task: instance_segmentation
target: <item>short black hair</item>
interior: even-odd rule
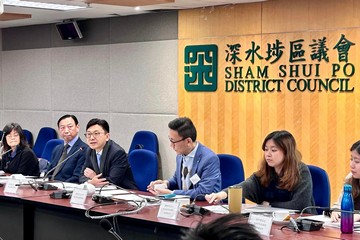
[[[8,123],[3,129],[3,137],[2,135],[3,140],[4,150],[6,151],[10,149],[10,147],[7,142],[6,140],[6,136],[10,134],[12,130],[13,130],[19,134],[20,140],[19,146],[22,147],[28,146],[28,143],[26,139],[25,135],[21,126],[17,123]]]
[[[63,119],[69,118],[72,118],[74,121],[76,126],[77,124],[78,126],[78,120],[75,115],[67,114],[65,115],[64,115],[61,117],[59,119],[57,123],[58,128],[60,123]]]
[[[101,126],[106,133],[107,133],[111,132],[109,130],[109,125],[107,121],[103,119],[102,119],[95,118],[91,119],[88,123],[86,127],[86,131],[87,130],[92,126],[97,125]]]
[[[201,223],[195,228],[190,229],[184,232],[184,234],[181,239],[184,240],[262,240],[258,232],[254,229],[252,225],[247,222],[247,219],[240,214],[234,214],[229,214],[224,216],[205,224]]]
[[[190,118],[185,117],[181,117],[175,119],[170,122],[169,121],[168,127],[173,130],[178,132],[179,136],[183,137],[181,138],[186,138],[190,137],[191,138],[193,142],[195,142],[197,137],[197,132],[195,127],[193,123]]]

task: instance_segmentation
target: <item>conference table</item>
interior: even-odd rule
[[[50,239],[54,240],[75,239],[85,239],[89,240],[94,239],[116,239],[99,225],[99,219],[91,219],[85,216],[85,211],[91,207],[94,207],[92,214],[97,215],[109,214],[117,212],[122,208],[118,205],[99,206],[88,196],[84,204],[71,204],[69,199],[56,199],[50,198],[49,194],[55,191],[43,190],[34,191],[30,186],[21,186],[15,194],[4,193],[4,187],[0,187],[0,237],[4,240],[37,240]],[[190,228],[196,227],[201,222],[206,223],[222,216],[221,214],[211,213],[205,216],[193,215],[186,217],[179,214],[175,220],[158,217],[159,205],[149,205],[140,210],[139,212],[125,215],[120,215],[116,217],[120,236],[125,240],[148,239],[180,239],[182,232]],[[270,240],[290,239],[310,239],[314,240],[327,239],[342,239],[346,240],[355,239],[360,239],[360,233],[346,234],[341,234],[340,230],[336,228],[324,228],[317,231],[296,233],[288,229],[281,229],[281,226],[273,224],[271,230],[269,237],[265,236],[261,238]],[[206,202],[197,202],[198,205],[206,205]],[[142,194],[149,194],[140,192]]]

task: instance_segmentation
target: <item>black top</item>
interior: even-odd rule
[[[33,151],[28,147],[20,147],[19,145],[16,149],[16,153],[14,157],[11,157],[12,151],[4,155],[3,156],[1,163],[1,168],[4,172],[12,174],[22,174],[26,176],[39,176],[40,174],[39,167],[39,163],[38,159]]]
[[[354,199],[354,209],[356,210],[360,210],[360,196],[358,196],[358,197]]]

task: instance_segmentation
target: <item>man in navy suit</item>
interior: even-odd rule
[[[80,180],[81,183],[86,182],[90,183],[96,186],[100,186],[108,183],[112,183],[126,189],[137,189],[127,155],[123,148],[110,139],[109,125],[106,120],[94,118],[89,121],[86,127],[86,132],[85,134],[89,148],[85,154],[85,162]]]
[[[197,134],[195,126],[189,118],[184,117],[175,119],[168,124],[169,130],[169,140],[171,146],[177,154],[176,161],[176,169],[173,177],[167,180],[157,180],[150,183],[147,190],[155,194],[166,194],[173,193],[179,195],[187,195],[194,199],[204,199],[204,195],[215,192],[221,188],[221,183],[220,162],[217,155],[207,147],[196,141]],[[164,185],[160,189],[157,184]]]
[[[80,138],[78,134],[80,129],[77,118],[73,115],[68,114],[61,117],[57,122],[59,134],[64,140],[64,145],[59,145],[54,148],[48,170],[53,169],[51,179],[66,182],[79,183],[79,179],[81,172],[85,159],[85,151],[87,146]]]

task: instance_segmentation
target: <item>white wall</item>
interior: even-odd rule
[[[82,46],[5,51],[1,52],[1,63],[0,99],[1,103],[0,118],[0,125],[4,126],[7,122],[18,122],[22,127],[31,131],[35,139],[40,128],[44,126],[56,127],[56,123],[59,117],[66,113],[72,113],[78,117],[81,128],[81,137],[84,141],[83,135],[87,122],[92,118],[97,117],[106,119],[109,123],[111,137],[128,151],[133,134],[139,130],[150,130],[155,132],[159,138],[162,163],[162,175],[166,178],[170,177],[175,169],[175,152],[169,147],[167,123],[177,117],[177,40],[164,40],[159,41]]]

